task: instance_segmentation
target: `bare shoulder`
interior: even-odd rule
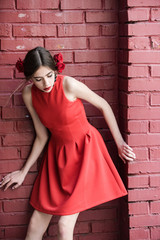
[[[63,85],[64,89],[69,92],[74,94],[76,90],[77,90],[85,86],[86,85],[72,77],[66,76],[64,78]]]

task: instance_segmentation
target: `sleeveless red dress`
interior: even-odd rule
[[[63,88],[63,80],[64,76],[58,75],[51,92],[47,93],[40,90],[34,85],[32,87],[32,99],[33,105],[41,121],[51,132],[51,136],[45,153],[42,161],[40,170],[35,182],[31,196],[30,203],[36,209],[42,212],[54,215],[68,215],[77,213],[103,203],[128,194],[106,148],[105,144],[100,134],[87,120],[82,102],[79,98],[73,102],[69,101],[66,97]]]

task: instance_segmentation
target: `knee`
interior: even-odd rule
[[[41,239],[42,235],[43,237],[44,232],[42,232],[42,228],[40,227],[38,227],[38,223],[39,223],[37,215],[34,213],[31,218],[29,224],[26,238],[27,240],[32,239],[33,239],[34,235],[35,237],[36,235],[37,239]]]
[[[58,232],[60,239],[66,239],[66,236],[71,235],[73,231],[73,230],[69,223],[68,222],[64,220],[60,220],[58,223]]]

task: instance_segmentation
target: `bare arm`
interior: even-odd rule
[[[107,102],[107,101],[92,91],[84,84],[72,78],[68,77],[67,76],[64,80],[64,89],[66,96],[72,100],[77,99],[75,98],[80,98],[85,100],[92,104],[101,111],[103,115],[105,120],[108,125],[116,144],[118,149],[119,155],[124,162],[125,162],[125,160],[131,161],[135,158],[135,154],[133,152],[132,148],[131,148],[127,145],[123,139],[121,134],[116,120],[112,110],[110,106]]]
[[[44,125],[41,122],[37,114],[32,105],[31,88],[31,86],[26,86],[23,91],[23,99],[28,110],[29,111],[33,121],[36,133],[36,136],[33,145],[32,150],[23,168],[22,169],[11,173],[6,176],[5,177],[2,181],[0,187],[6,186],[4,190],[7,190],[11,185],[15,184],[12,188],[14,189],[20,186],[24,180],[29,170],[36,161],[39,156],[41,153],[48,139],[48,132]]]

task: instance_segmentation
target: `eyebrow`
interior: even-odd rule
[[[49,72],[44,76],[46,76],[53,72],[54,71],[51,71]],[[36,76],[38,77],[33,77],[36,78],[44,78],[40,76]]]

